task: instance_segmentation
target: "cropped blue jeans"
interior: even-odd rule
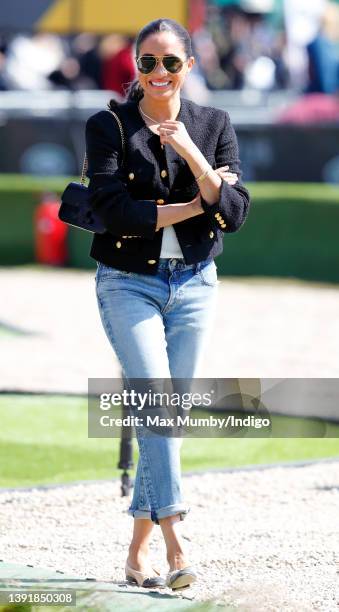
[[[201,374],[199,370],[215,315],[218,284],[216,266],[212,257],[196,264],[187,265],[183,259],[160,258],[158,270],[155,276],[123,271],[98,262],[96,277],[96,293],[100,316],[107,337],[120,363],[124,378],[167,379],[175,378],[192,379]],[[139,450],[139,455],[132,500],[127,513],[136,518],[149,518],[157,524],[159,519],[178,514],[182,520],[190,509],[183,501],[182,493],[180,455],[181,438],[161,435],[144,435],[141,427],[136,427],[136,434]]]

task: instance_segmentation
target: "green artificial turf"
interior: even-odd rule
[[[27,191],[38,192],[44,191],[42,190],[60,192],[64,190],[66,185],[73,180],[79,181],[79,177],[63,177],[65,176],[57,177],[54,176],[50,177],[42,177],[30,175],[10,174],[0,174],[0,191],[6,191],[11,190],[15,192],[25,192]]]
[[[21,487],[39,484],[70,482],[80,480],[108,479],[119,476],[121,472],[116,468],[119,454],[119,439],[106,438],[96,439],[87,437],[87,399],[81,397],[19,395],[2,394],[0,398],[0,487]],[[190,471],[286,461],[294,461],[339,456],[339,426],[331,425],[327,430],[327,438],[203,438],[186,438],[181,451],[183,471]],[[137,444],[134,440],[134,461],[137,462]]]
[[[257,198],[261,200],[275,200],[279,201],[284,200],[291,200],[295,201],[307,199],[308,202],[320,203],[324,201],[338,205],[338,198],[339,190],[337,185],[329,185],[321,183],[283,183],[279,182],[269,183],[270,182],[254,183],[246,182],[246,186],[249,190],[253,199]]]

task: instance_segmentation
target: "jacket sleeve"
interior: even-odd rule
[[[240,183],[241,175],[238,145],[236,135],[227,112],[225,112],[225,118],[224,125],[218,140],[215,156],[217,168],[225,165],[229,165],[229,171],[238,174],[238,181],[233,187],[223,180],[220,189],[218,201],[212,204],[208,204],[205,200],[202,199],[202,207],[204,211],[214,223],[218,227],[225,233],[235,232],[240,229],[246,218],[248,213],[250,202],[249,191]]]
[[[110,116],[111,124],[104,120],[107,118],[97,114],[90,117],[86,124],[86,148],[88,163],[87,175],[90,180],[89,187],[90,201],[93,208],[102,221],[107,231],[115,235],[138,235],[145,238],[152,239],[155,235],[157,220],[157,206],[154,200],[134,200],[129,196],[124,177],[124,171],[120,169],[122,154],[122,149],[120,132],[114,116]]]

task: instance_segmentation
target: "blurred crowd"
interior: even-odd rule
[[[42,33],[31,34],[0,35],[0,90],[56,90],[100,89],[113,91],[124,97],[127,86],[136,76],[135,71],[133,39],[116,33],[103,36],[86,33],[65,37]],[[293,55],[289,52],[287,37],[283,21],[278,23],[262,14],[248,13],[234,6],[221,7],[209,4],[204,27],[196,30],[192,35],[196,65],[191,75],[196,87],[202,90],[240,90],[246,88],[268,91],[281,90],[298,86],[290,75],[293,70]],[[339,88],[339,33],[333,22],[324,15],[312,40],[306,45],[304,50],[307,61],[304,67],[304,78],[300,80],[299,90],[305,92],[335,93]]]

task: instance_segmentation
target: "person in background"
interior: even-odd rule
[[[117,34],[113,34],[104,38],[101,43],[99,52],[101,57],[102,65],[102,76],[101,80],[103,89],[112,91],[117,93],[123,97],[125,93],[125,85],[133,81],[136,74],[133,58],[133,54],[132,41],[127,37]]]
[[[72,50],[79,63],[80,69],[80,73],[79,80],[82,85],[77,88],[88,89],[102,89],[102,76],[101,59],[98,52],[99,42],[98,37],[90,33],[80,33],[75,39],[72,46]]]
[[[9,89],[9,88],[5,74],[6,53],[7,47],[6,43],[0,39],[0,91],[5,91]]]
[[[63,40],[58,35],[43,33],[37,33],[32,36],[21,34],[15,36],[8,45],[6,56],[6,61],[4,69],[6,78],[12,90],[48,90],[53,89],[53,84],[49,79],[49,75],[58,69],[61,64],[67,57],[67,46]]]
[[[317,36],[307,46],[307,50],[309,66],[309,83],[305,93],[313,93],[334,94],[338,88],[338,77],[339,55],[338,43],[339,41],[339,9],[336,5],[328,4],[324,13]]]

